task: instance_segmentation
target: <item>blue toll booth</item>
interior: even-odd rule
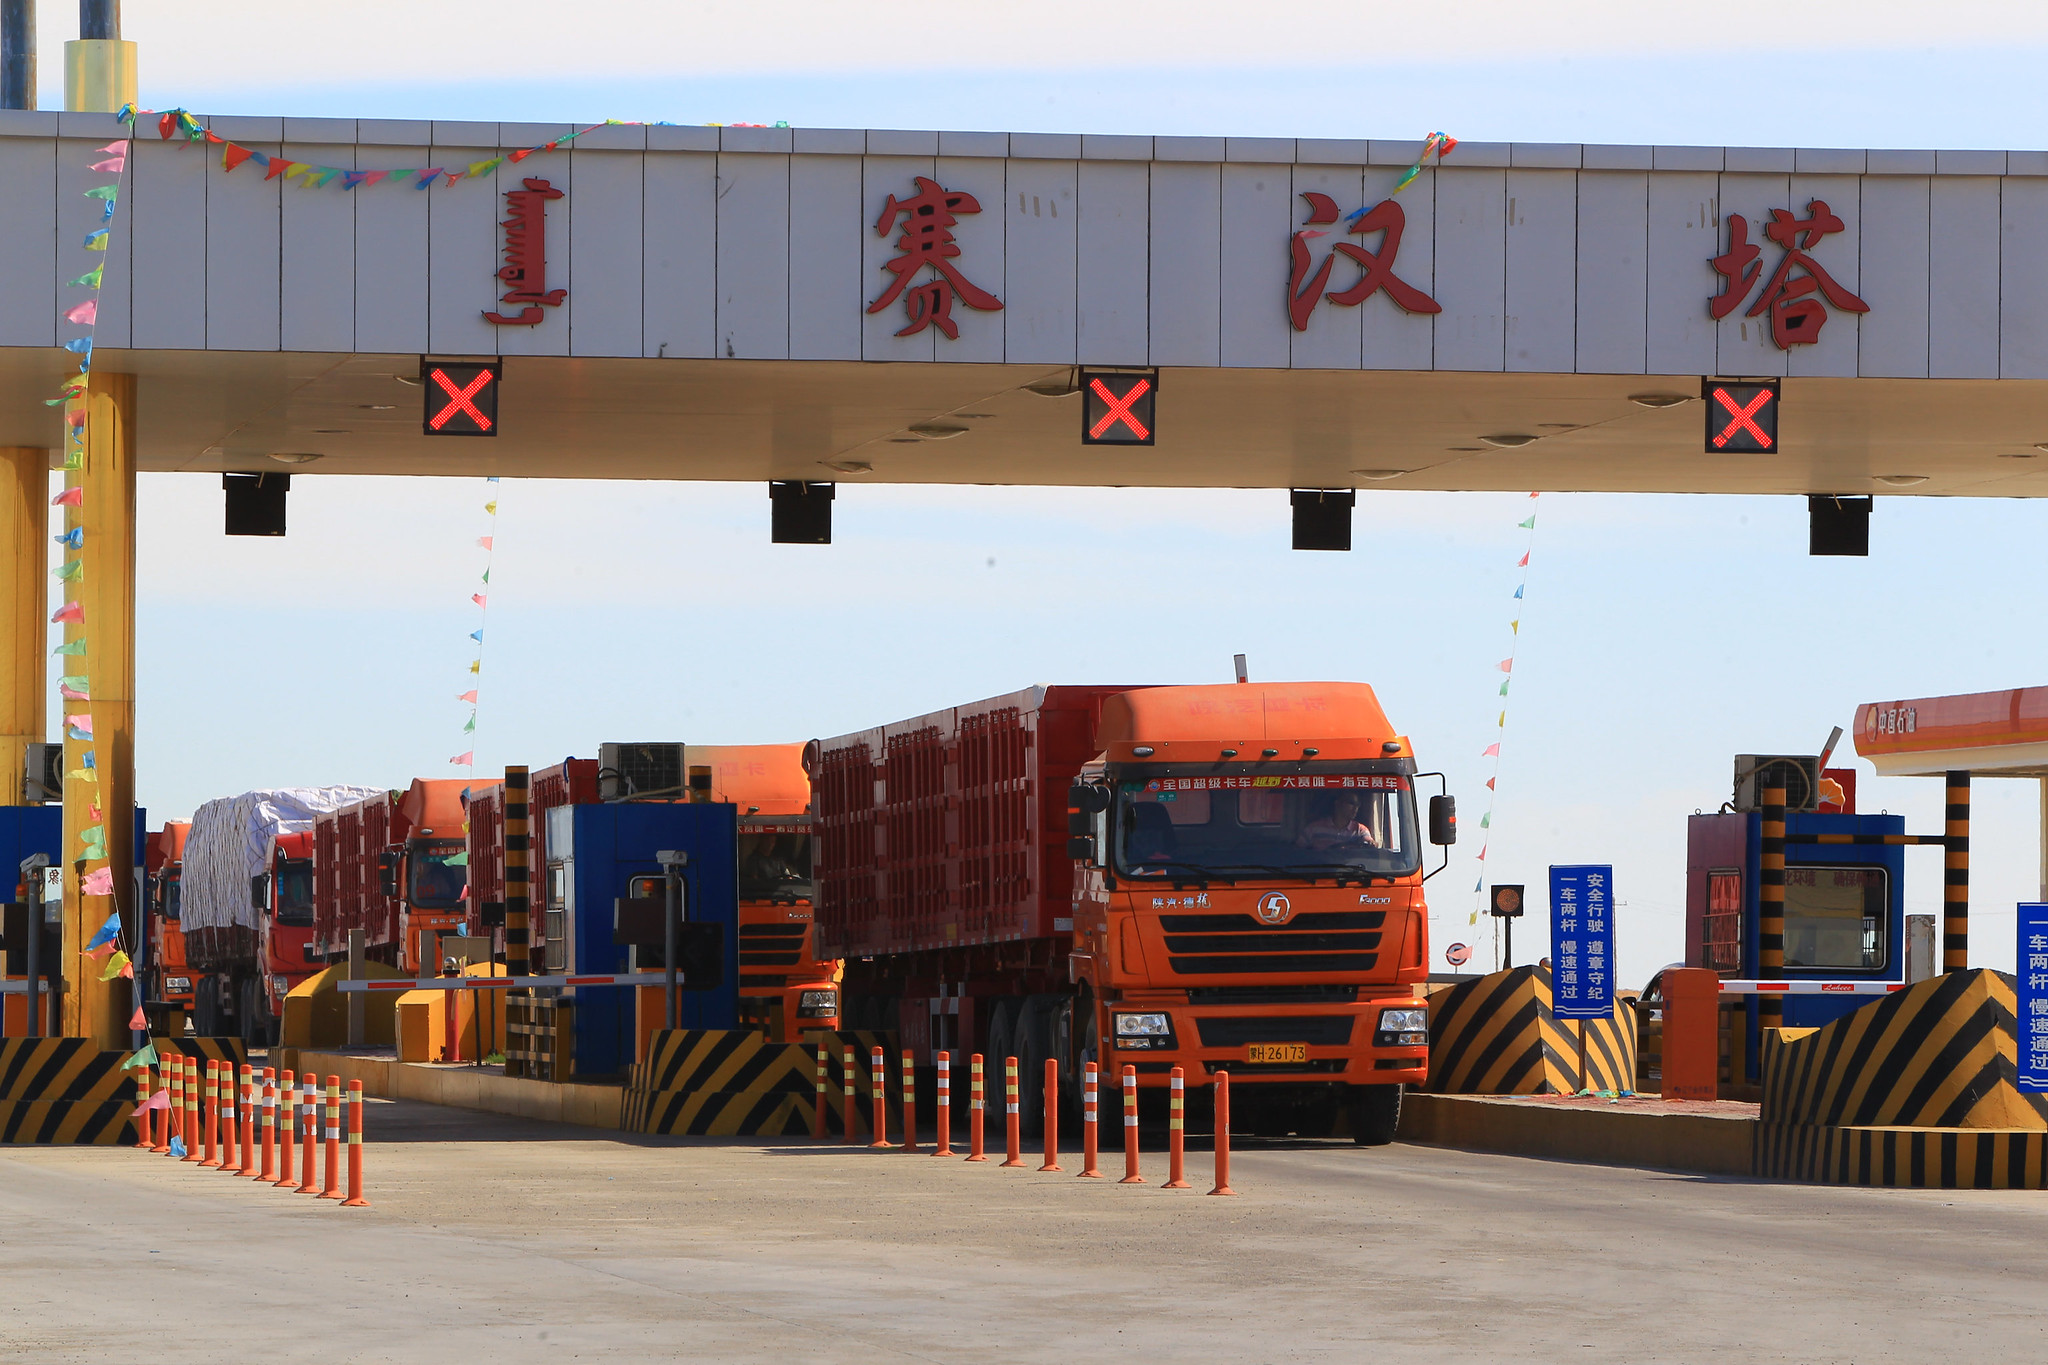
[[[1929,865],[1921,870],[1924,886],[1941,886],[1939,853],[1896,845],[1824,845],[1801,841],[1817,835],[1903,835],[1903,816],[1787,812],[1784,975],[1788,980],[1905,981],[1905,876],[1908,851]],[[1755,811],[1691,816],[1688,844],[1687,965],[1714,968],[1725,978],[1757,978],[1761,857],[1761,815]],[[1783,997],[1783,1019],[1786,1026],[1811,1027],[1828,1023],[1871,1001],[1869,996],[1800,995]]]
[[[548,864],[543,879],[548,939],[572,944],[571,974],[621,973],[631,968],[631,949],[613,942],[616,899],[662,895],[664,874],[656,854],[667,849],[684,852],[685,917],[694,922],[714,921],[725,926],[722,982],[714,990],[681,992],[681,1027],[724,1029],[736,1028],[738,1008],[737,807],[723,803],[629,802],[558,807],[548,812]],[[578,1077],[623,1074],[636,1059],[635,991],[634,987],[574,987],[565,992],[574,999],[574,1070]]]

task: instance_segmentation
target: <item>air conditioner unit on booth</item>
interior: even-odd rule
[[[606,743],[599,746],[599,799],[606,802],[655,798],[681,800],[687,798],[684,744],[677,743]]]
[[[1768,781],[1775,780],[1785,791],[1785,810],[1810,812],[1817,810],[1819,799],[1820,760],[1818,756],[1738,755],[1734,761],[1734,809],[1744,812],[1761,811],[1762,795]]]

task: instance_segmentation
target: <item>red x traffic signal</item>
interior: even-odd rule
[[[1149,446],[1155,444],[1158,379],[1157,371],[1101,371],[1082,369],[1079,376],[1083,399],[1082,444],[1129,444]]]
[[[423,360],[421,370],[424,397],[423,434],[430,436],[496,436],[498,427],[497,409],[501,362],[448,362]]]
[[[1705,454],[1776,452],[1778,448],[1779,385],[1777,380],[1726,382],[1704,380],[1702,394],[1706,404]]]

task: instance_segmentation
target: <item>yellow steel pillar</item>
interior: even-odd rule
[[[44,740],[47,707],[48,486],[49,451],[38,447],[0,448],[0,572],[9,575],[0,591],[0,709],[0,805],[23,805],[24,746]],[[0,884],[12,887],[12,869],[0,868]]]
[[[66,712],[89,712],[94,723],[92,740],[75,739],[65,727],[66,802],[64,823],[63,1032],[69,1036],[96,1038],[102,1048],[127,1048],[132,999],[128,980],[99,981],[102,960],[87,956],[83,947],[116,906],[122,911],[130,946],[140,922],[133,879],[135,562],[135,376],[94,372],[88,381],[85,469],[67,473],[67,487],[83,486],[85,500],[68,515],[69,526],[85,527],[79,579],[65,584],[83,610],[83,620],[65,624],[65,643],[86,639],[85,654],[66,657],[67,673],[82,665],[90,679],[90,703],[64,702]],[[81,895],[81,829],[103,824],[114,889],[113,898]],[[96,783],[77,780],[87,750],[94,751]]]

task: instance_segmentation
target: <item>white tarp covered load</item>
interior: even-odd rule
[[[310,831],[315,816],[382,793],[383,789],[353,786],[262,790],[210,801],[195,811],[186,844],[181,875],[182,925],[187,931],[210,928],[256,928],[256,913],[251,903],[251,878],[265,873],[272,835]]]

